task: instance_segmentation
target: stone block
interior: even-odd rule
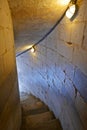
[[[6,49],[5,44],[4,31],[4,29],[0,29],[0,57],[4,52],[5,54]]]
[[[57,51],[57,40],[59,36],[58,33],[58,28],[55,28],[55,31],[54,31],[47,37],[46,42],[46,47],[55,51]]]
[[[47,52],[47,50],[46,46],[42,45],[37,45],[36,50],[41,54],[45,56],[46,56]]]
[[[85,25],[84,22],[79,22],[75,23],[72,23],[72,27],[71,38],[71,42],[74,44],[81,46],[83,41],[83,38],[84,26]]]
[[[17,81],[16,83],[17,78],[16,77],[16,73],[15,73],[12,71],[3,81],[0,85],[0,92],[1,90],[0,97],[0,113],[1,113],[4,107],[8,97],[9,97],[9,96],[11,92],[12,88],[17,86]]]
[[[4,29],[4,36],[5,46],[7,51],[12,50],[10,49],[14,48],[14,39],[13,34],[14,36],[13,31],[13,30],[14,29],[10,28],[11,29],[8,28]]]
[[[82,73],[78,68],[76,68],[73,81],[77,89],[85,101],[87,102],[87,76]]]
[[[87,103],[85,102],[84,101],[84,97],[83,99],[78,91],[75,101],[75,106],[79,114],[81,120],[84,126],[84,130],[86,130],[87,128]]]
[[[64,72],[66,68],[66,64],[67,60],[65,57],[60,54],[57,54],[57,59],[56,64],[57,68],[61,69],[62,71],[63,69],[63,73]]]
[[[72,23],[68,24],[68,23],[64,24],[60,24],[58,27],[58,29],[59,39],[65,41],[66,42],[70,42],[71,36]],[[67,30],[67,31],[66,32],[66,30]]]
[[[75,46],[73,54],[73,61],[72,59],[73,64],[79,68],[80,68],[81,71],[86,75],[87,75],[87,51],[79,47],[80,46]]]
[[[67,78],[72,80],[73,81],[74,74],[75,68],[75,66],[67,61],[66,62],[65,73],[67,76]]]
[[[56,71],[55,75],[62,81],[60,82],[64,82],[65,78],[65,74],[63,70],[58,66],[56,66]]]
[[[4,65],[3,60],[3,56],[0,56],[0,77],[1,81],[0,79],[0,86],[2,81],[3,81],[4,75]],[[2,61],[2,62],[1,63],[1,61]]]
[[[76,94],[75,91],[75,87],[72,81],[67,78],[69,77],[66,77],[65,84],[64,84],[67,91],[73,102],[75,102],[75,98]]]
[[[8,127],[8,121],[9,123],[9,128],[10,130],[13,124],[13,129],[15,126],[14,122],[9,122],[11,121],[10,118],[14,119],[12,118],[14,118],[13,113],[14,115],[16,108],[17,110],[17,106],[21,103],[19,103],[19,99],[18,88],[14,86],[13,89],[12,88],[7,99],[7,102],[4,103],[6,103],[1,114],[0,115],[0,129],[4,130],[6,127],[7,125]]]
[[[56,52],[51,49],[47,48],[47,60],[56,60]]]
[[[63,56],[70,61],[72,61],[72,56],[73,50],[73,46],[68,46],[66,43],[66,42],[59,40],[58,42],[57,51],[59,54]]]
[[[14,53],[14,49],[11,49],[11,50],[4,54],[3,57],[4,71],[5,74],[4,75],[5,77],[15,69],[16,65],[15,66],[15,61],[14,57],[15,57]],[[9,56],[9,60],[8,58]]]
[[[9,3],[5,0],[6,1],[1,1],[0,8],[0,18],[1,16],[0,21],[0,26],[6,28],[12,28],[12,23],[11,16],[8,4]]]
[[[14,127],[13,130],[20,130],[21,124],[22,122],[21,117],[22,115],[20,103],[19,102],[19,106],[18,104],[15,111],[13,114],[13,122],[12,122]]]
[[[85,24],[84,33],[83,45],[82,46],[84,50],[87,50],[87,24]]]

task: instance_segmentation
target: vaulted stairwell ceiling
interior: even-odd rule
[[[70,0],[8,0],[12,15],[14,30],[15,41],[16,49],[17,52],[21,50],[25,50],[25,49],[33,44],[42,38],[56,22],[61,16],[65,10]]]

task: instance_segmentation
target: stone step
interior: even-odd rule
[[[22,114],[23,112],[23,116],[32,115],[38,114],[46,112],[50,111],[49,110],[47,106],[43,105],[42,107],[33,109],[27,109],[25,110],[24,108]]]
[[[32,127],[33,126],[35,126],[43,122],[49,121],[54,119],[54,116],[52,112],[48,111],[49,112],[43,112],[45,113],[38,114],[31,116],[26,116],[26,120],[25,118],[26,121],[26,124]]]
[[[27,125],[26,130],[62,130],[61,126],[59,122],[59,120],[55,119],[53,120],[41,123],[37,125],[32,126],[30,125],[31,126]]]
[[[60,123],[58,119],[55,119],[55,118],[52,112],[50,112],[48,107],[45,104],[35,97],[31,95],[26,95],[25,93],[23,100],[21,101],[22,111],[22,123],[21,130],[62,130]]]
[[[33,104],[41,100],[39,100],[39,99],[34,96],[30,94],[22,93],[21,96],[21,105],[28,104]]]
[[[22,105],[22,109],[25,111],[33,109],[38,109],[44,106],[44,104],[40,101],[37,102],[33,104],[32,102],[32,104],[26,103]]]

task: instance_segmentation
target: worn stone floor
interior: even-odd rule
[[[21,93],[21,99],[22,115],[22,123],[21,130],[62,130],[62,128],[58,119],[56,119],[52,111],[49,110],[48,106],[47,106],[41,101],[37,98],[30,94],[25,93]]]

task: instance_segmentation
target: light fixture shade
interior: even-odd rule
[[[66,12],[66,16],[70,19],[73,17],[76,11],[76,5],[74,4],[73,6],[72,4]]]

